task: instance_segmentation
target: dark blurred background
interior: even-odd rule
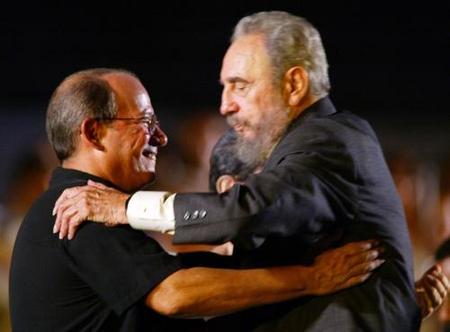
[[[388,149],[403,144],[420,151],[428,157],[440,157],[448,150],[450,117],[446,103],[449,87],[449,34],[448,5],[430,2],[415,4],[408,2],[340,2],[335,4],[329,1],[220,1],[200,4],[194,1],[155,1],[151,2],[133,1],[95,2],[61,1],[50,4],[16,2],[3,9],[0,14],[0,60],[3,68],[0,83],[1,149],[3,156],[0,171],[0,183],[3,184],[8,161],[42,135],[46,104],[53,90],[65,76],[79,69],[101,66],[122,67],[136,72],[148,89],[155,107],[169,133],[173,123],[202,108],[216,112],[220,97],[219,74],[222,55],[226,49],[232,28],[239,18],[255,11],[277,9],[285,10],[307,17],[320,30],[328,54],[332,84],[332,97],[338,106],[350,109],[368,118],[373,124]]]
[[[412,205],[410,229],[413,234],[426,234],[416,241],[420,264],[428,259],[440,240],[448,234],[441,213],[449,166],[446,162],[450,155],[450,117],[448,108],[450,42],[449,7],[444,1],[401,2],[395,1],[259,1],[125,1],[95,2],[65,1],[3,4],[0,13],[0,62],[2,66],[0,84],[0,217],[6,220],[0,228],[4,243],[13,242],[16,226],[9,220],[20,219],[32,200],[45,186],[50,169],[56,165],[56,161],[46,142],[44,127],[46,104],[53,90],[64,77],[77,70],[94,67],[122,67],[135,72],[148,89],[157,113],[170,138],[170,145],[161,152],[158,188],[176,190],[206,190],[209,150],[226,127],[218,115],[221,88],[218,81],[221,62],[233,27],[240,17],[261,10],[285,10],[307,18],[320,30],[328,56],[332,86],[331,96],[338,107],[349,109],[367,118],[378,133],[403,198],[407,210]]]

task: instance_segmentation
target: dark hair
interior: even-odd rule
[[[217,142],[213,148],[211,154],[210,161],[209,184],[209,189],[216,192],[216,182],[219,177],[223,175],[230,175],[235,177],[239,180],[244,180],[254,171],[253,167],[247,165],[237,157],[236,151],[237,135],[233,129],[229,129],[225,133]]]
[[[118,111],[117,107],[115,94],[109,84],[102,76],[113,73],[125,73],[136,77],[133,73],[120,69],[97,68],[77,72],[69,76],[61,82],[52,95],[47,109],[46,128],[48,138],[57,156],[60,161],[64,160],[71,156],[76,147],[79,132],[82,121],[86,118],[110,118],[116,116]]]
[[[450,257],[450,238],[449,238],[439,245],[439,246],[435,252],[435,259],[438,260],[442,260],[446,258]]]

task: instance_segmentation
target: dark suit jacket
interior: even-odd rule
[[[243,266],[254,266],[275,265],[298,262],[309,263],[319,253],[330,246],[339,245],[353,241],[374,238],[381,240],[385,246],[387,262],[365,283],[329,296],[315,297],[249,311],[233,317],[252,328],[259,324],[261,331],[408,331],[419,330],[420,316],[415,299],[412,271],[411,246],[402,206],[384,159],[383,154],[375,134],[366,121],[348,112],[337,112],[328,98],[323,98],[310,107],[295,120],[274,150],[261,174],[251,176],[245,185],[235,185],[230,192],[222,195],[204,194],[177,194],[175,202],[176,230],[174,239],[177,243],[200,242],[216,243],[231,240],[235,243]]]

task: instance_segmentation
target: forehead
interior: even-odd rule
[[[270,60],[264,43],[264,39],[262,35],[247,35],[238,38],[231,44],[224,57],[221,73],[221,81],[225,82],[231,78],[238,77],[247,79],[256,78],[270,73]]]
[[[123,114],[137,115],[137,113],[153,113],[153,110],[150,98],[145,88],[137,78],[125,73],[106,74],[104,77],[108,82],[115,93],[119,109],[119,113]]]

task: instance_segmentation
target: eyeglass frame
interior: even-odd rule
[[[150,133],[150,135],[153,135],[156,130],[156,129],[160,124],[155,114],[152,114],[152,116],[146,116],[134,118],[135,117],[102,117],[96,118],[96,120],[101,121],[113,121],[117,120],[122,121],[135,121],[136,123],[140,123],[145,125],[148,129]]]

